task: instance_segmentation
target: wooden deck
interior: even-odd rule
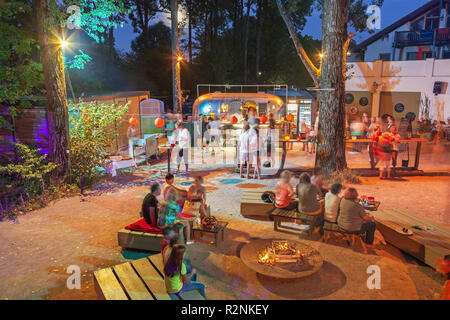
[[[390,209],[377,211],[372,213],[378,223],[377,227],[387,242],[413,256],[431,267],[436,268],[438,258],[445,258],[450,259],[450,228],[444,226],[422,217],[416,215],[407,211],[399,209]],[[412,231],[413,235],[410,236],[399,233],[394,230],[399,227],[406,227]],[[413,226],[419,226],[422,230],[415,229]]]
[[[269,216],[270,210],[274,208],[273,204],[269,203],[265,203],[261,198],[262,194],[266,191],[274,191],[267,189],[258,189],[256,190],[247,190],[243,191],[241,199],[240,212],[242,216],[249,218],[256,218],[254,219],[269,221]]]
[[[163,266],[161,253],[152,256],[117,265],[112,267],[94,271],[94,283],[96,292],[99,299],[108,300],[204,300],[198,291],[192,291],[180,294],[167,294],[163,274]]]

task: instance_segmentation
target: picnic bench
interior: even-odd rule
[[[205,300],[198,291],[191,291],[179,294],[167,294],[163,274],[162,254],[157,254],[148,257],[116,265],[112,267],[98,270],[94,272],[94,285],[98,298],[104,300]]]
[[[450,228],[444,226],[422,217],[420,217],[408,211],[399,209],[391,209],[387,210],[381,210],[373,213],[377,222],[377,228],[382,234],[386,242],[413,256],[431,267],[436,268],[438,258],[450,259]],[[412,231],[413,235],[407,235],[396,231],[396,229],[404,227]],[[420,230],[414,227],[420,228]]]
[[[119,246],[125,249],[132,249],[149,251],[153,251],[160,252],[160,245],[163,235],[161,234],[142,232],[128,230],[124,228],[118,231],[118,242]]]
[[[249,218],[255,218],[261,220],[269,220],[270,210],[274,209],[273,203],[268,203],[264,202],[261,198],[262,194],[266,191],[274,191],[266,189],[263,190],[259,189],[257,190],[247,190],[243,191],[241,198],[240,212],[242,216]]]
[[[319,220],[317,219],[321,219],[321,215],[312,215],[305,218],[305,216],[299,216],[297,209],[289,210],[291,211],[280,209],[276,209],[272,211],[271,216],[273,217],[274,225],[274,231],[288,232],[291,230],[295,231],[299,231],[302,233],[306,231],[311,239],[312,231],[318,226]],[[282,225],[281,222],[292,222],[295,220],[300,220],[309,227],[305,228],[300,226],[296,227],[287,225]]]

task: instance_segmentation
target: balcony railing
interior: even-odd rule
[[[439,46],[446,45],[450,44],[450,28],[440,28],[432,30],[410,31],[399,31],[395,33],[395,37],[394,46],[396,48],[409,46],[428,45],[433,45]]]

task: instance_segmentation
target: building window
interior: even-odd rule
[[[423,59],[433,58],[432,57],[432,52],[430,51],[425,51],[427,52],[423,52]]]
[[[406,59],[407,60],[417,60],[418,52],[407,52]]]
[[[425,19],[425,30],[431,30],[435,29],[439,27],[440,11],[441,10],[437,9],[435,10],[429,14],[427,16]]]
[[[390,53],[383,53],[379,54],[379,60],[386,61],[390,61]]]
[[[443,54],[443,59],[450,59],[450,51],[445,51]]]

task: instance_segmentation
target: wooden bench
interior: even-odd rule
[[[163,234],[156,234],[140,232],[133,231],[125,229],[121,229],[118,233],[118,243],[122,248],[127,249],[143,250],[147,251],[151,251],[160,252],[160,243],[163,237]]]
[[[290,230],[296,231],[300,231],[302,233],[307,232],[309,237],[311,238],[312,233],[316,225],[315,220],[316,217],[312,216],[311,215],[311,219],[307,219],[310,221],[305,221],[304,217],[299,217],[298,212],[296,209],[290,211],[281,209],[276,209],[272,211],[271,216],[274,222],[274,231],[278,231],[287,232],[291,233]],[[293,226],[285,225],[280,224],[284,221],[292,222],[292,220],[300,220],[304,222],[309,228],[301,228],[300,225],[293,224]]]
[[[250,218],[254,218],[262,220],[269,220],[270,215],[270,211],[274,208],[273,204],[269,203],[265,203],[261,198],[262,194],[266,191],[274,191],[266,189],[264,190],[259,189],[257,190],[247,190],[243,191],[241,198],[240,212],[242,216]]]
[[[112,267],[98,270],[94,272],[94,284],[97,295],[99,299],[108,300],[205,300],[198,291],[191,291],[180,294],[167,294],[163,274],[163,265],[161,253],[152,256],[117,265]]]
[[[450,228],[444,226],[422,217],[416,215],[407,211],[399,209],[391,209],[389,210],[381,210],[373,213],[377,222],[377,228],[382,234],[385,240],[394,246],[418,259],[431,267],[436,268],[438,258],[450,259]],[[399,227],[405,227],[412,231],[413,235],[408,236],[395,231]],[[412,226],[419,226],[424,230],[418,230]]]
[[[353,246],[355,245],[357,240],[359,239],[365,252],[367,253],[367,248],[365,243],[362,237],[365,234],[358,231],[351,232],[343,229],[338,226],[337,223],[333,223],[326,221],[324,221],[324,235],[322,241],[326,243],[327,243],[330,238],[332,233],[337,233],[341,235],[347,242],[349,246]]]

